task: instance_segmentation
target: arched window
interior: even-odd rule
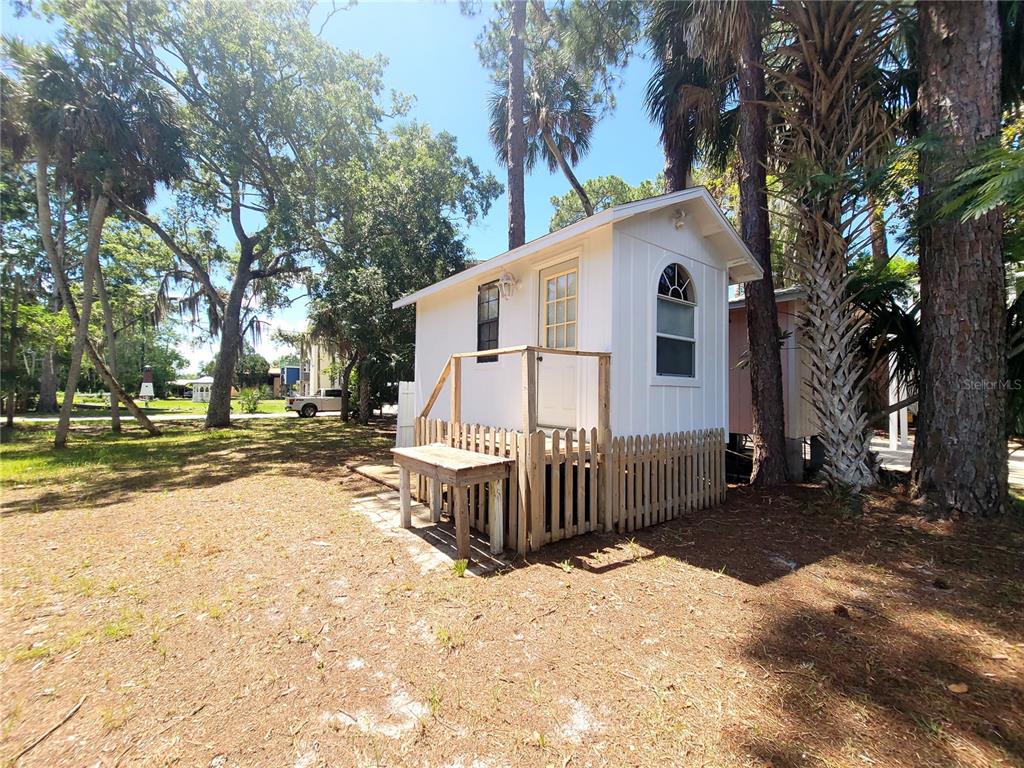
[[[656,372],[658,376],[695,377],[695,317],[696,297],[692,278],[685,268],[675,263],[666,267],[660,276],[657,295],[656,360]]]

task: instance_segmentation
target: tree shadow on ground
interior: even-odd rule
[[[120,503],[136,495],[185,488],[208,488],[266,471],[299,477],[316,477],[328,482],[340,480],[344,464],[382,453],[394,441],[394,419],[384,418],[363,426],[334,419],[266,419],[240,420],[230,427],[208,432],[197,422],[166,422],[160,425],[166,434],[156,439],[133,427],[113,436],[105,426],[88,426],[75,428],[69,448],[57,450],[39,441],[50,430],[40,425],[22,429],[22,434],[8,435],[8,457],[29,456],[38,461],[42,472],[63,472],[59,486],[43,481],[37,494],[33,485],[12,487],[26,493],[5,493],[3,515],[40,514],[67,508],[95,508]]]
[[[687,512],[674,520],[625,534],[593,533],[548,545],[527,558],[528,563],[557,565],[567,560],[596,574],[608,574],[642,560],[666,557],[755,586],[770,583],[799,569],[839,554],[852,546],[849,538],[835,533],[843,521],[822,511],[822,493],[818,487],[790,486],[782,492],[767,492],[747,487],[731,488],[725,505],[704,510]],[[629,557],[618,556],[628,551]]]
[[[755,763],[777,767],[815,765],[1024,765],[1024,524],[1019,520],[970,522],[926,521],[904,497],[886,489],[868,495],[859,513],[837,508],[822,488],[793,486],[768,493],[748,488],[730,490],[728,502],[721,507],[627,535],[595,534],[552,544],[527,558],[529,564],[565,568],[569,565],[614,580],[642,561],[665,557],[701,570],[691,576],[705,590],[714,590],[727,604],[753,606],[758,617],[739,653],[765,693],[762,711],[736,724],[737,747]]]
[[[795,604],[767,624],[747,648],[748,657],[771,675],[769,684],[777,697],[770,728],[761,727],[745,746],[753,756],[777,768],[821,762],[831,764],[872,761],[896,765],[1020,764],[1024,757],[1024,686],[996,649],[998,635],[965,632],[955,608],[948,616],[933,614],[916,615],[910,606],[901,607],[861,601],[858,606],[836,611]]]

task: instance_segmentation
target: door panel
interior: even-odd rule
[[[538,345],[558,349],[576,349],[578,336],[579,297],[578,292],[578,261],[572,260],[542,270],[540,274],[539,329]],[[541,426],[562,428],[577,426],[578,365],[576,356],[549,353],[538,355],[537,384],[538,421]]]

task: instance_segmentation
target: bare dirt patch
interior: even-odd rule
[[[799,486],[774,494],[731,488],[727,506],[626,537],[591,535],[554,545],[528,561],[491,577],[460,578],[444,568],[425,572],[408,557],[401,538],[387,535],[352,508],[354,498],[380,488],[344,467],[385,452],[388,435],[321,420],[245,426],[247,439],[213,445],[160,471],[138,466],[96,472],[69,485],[56,481],[4,491],[0,671],[3,677],[0,758],[9,760],[86,697],[80,711],[20,760],[22,765],[526,766],[771,765],[1020,765],[1024,760],[1024,536],[1019,525],[924,523],[892,493],[875,494],[858,516],[840,515],[820,489]]]

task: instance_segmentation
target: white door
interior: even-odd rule
[[[576,349],[578,329],[578,261],[574,259],[542,270],[540,274],[539,329],[539,346],[555,349]],[[549,354],[539,353],[537,367],[538,387],[537,392],[538,422],[541,427],[565,428],[577,426],[577,357],[570,355]]]

